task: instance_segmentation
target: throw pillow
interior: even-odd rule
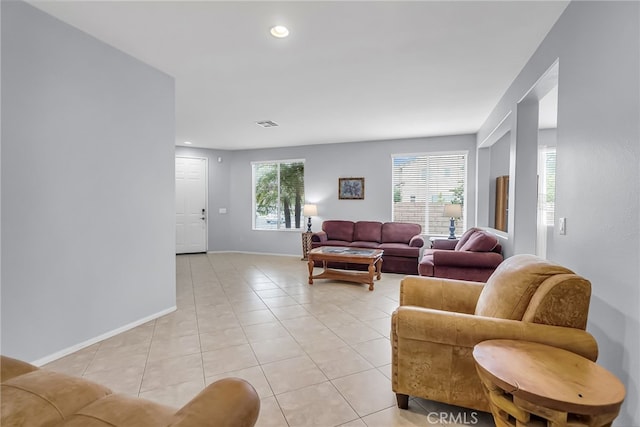
[[[460,250],[462,251],[481,252],[489,252],[493,250],[499,243],[496,237],[484,231],[476,231],[463,245]]]

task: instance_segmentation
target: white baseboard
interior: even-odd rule
[[[34,361],[30,362],[32,364],[39,367],[89,346],[101,341],[119,334],[126,331],[134,328],[157,318],[170,313],[176,310],[178,306],[173,306],[169,308],[145,317],[123,326],[85,341]]]
[[[266,255],[270,256],[291,257],[295,257],[300,258],[301,254],[293,254],[271,253],[262,252],[244,251],[237,251],[224,250],[220,251],[207,251],[207,253],[215,254],[228,253],[248,254],[253,255]]]

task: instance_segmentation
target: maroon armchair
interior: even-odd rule
[[[503,260],[501,245],[495,235],[478,228],[471,228],[464,233],[460,239],[443,239],[434,241],[431,249],[425,249],[418,267],[419,275],[424,276],[481,282],[485,282]]]

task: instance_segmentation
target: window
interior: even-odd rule
[[[421,224],[424,233],[432,235],[448,235],[450,222],[448,218],[443,215],[445,204],[453,203],[462,204],[462,217],[456,220],[456,230],[466,230],[466,225],[464,203],[466,191],[466,174],[467,152],[457,152],[456,153],[392,155],[392,170],[393,192],[392,213],[393,221]]]
[[[286,160],[282,161],[256,162],[252,163],[253,189],[253,228],[262,230],[299,229],[303,226],[302,209],[304,201],[304,160]]]
[[[539,171],[539,177],[540,181],[538,186],[539,192],[539,213],[541,216],[542,224],[548,226],[553,226],[555,218],[555,192],[556,158],[556,147],[541,147],[539,150],[539,159],[538,163]]]

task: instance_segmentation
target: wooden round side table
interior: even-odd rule
[[[529,426],[570,426],[597,427],[610,425],[618,414],[625,395],[624,385],[612,374],[602,367],[580,356],[565,350],[537,343],[511,340],[489,340],[474,346],[473,355],[478,373],[485,388],[495,422],[498,427]]]

